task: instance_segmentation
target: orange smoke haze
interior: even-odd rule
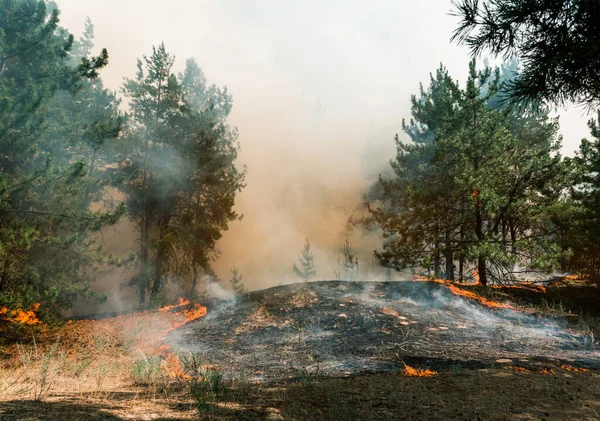
[[[292,266],[301,250],[304,242],[308,237],[315,259],[318,279],[333,279],[338,250],[348,237],[352,246],[358,249],[362,268],[373,266],[372,251],[378,245],[374,239],[364,238],[360,230],[348,230],[348,220],[360,202],[362,194],[372,180],[366,179],[378,172],[374,167],[386,165],[387,157],[383,154],[376,163],[367,161],[359,145],[367,141],[367,133],[350,133],[333,128],[344,126],[327,120],[327,116],[314,115],[308,102],[301,115],[296,111],[294,120],[288,118],[285,125],[281,123],[283,116],[272,115],[263,125],[255,123],[265,118],[260,116],[238,123],[246,128],[243,137],[253,139],[253,145],[242,145],[241,162],[248,166],[247,186],[237,199],[236,208],[244,219],[234,222],[217,245],[223,253],[214,265],[219,278],[228,280],[229,270],[234,263],[240,269],[249,290],[298,281],[292,271]],[[264,126],[270,127],[267,137],[264,132]],[[311,123],[302,127],[302,121]]]
[[[238,163],[248,165],[247,186],[237,199],[235,209],[245,217],[232,225],[218,244],[221,254],[213,265],[219,277],[225,281],[234,262],[250,290],[296,281],[291,268],[307,236],[315,254],[318,279],[332,279],[338,249],[348,235],[351,245],[359,249],[360,277],[371,279],[378,274],[371,252],[381,244],[375,237],[363,238],[360,232],[346,233],[347,221],[365,188],[394,156],[393,135],[401,130],[401,119],[410,117],[410,95],[418,92],[420,81],[426,84],[430,74],[443,62],[455,78],[466,78],[469,49],[447,42],[457,20],[448,14],[448,0],[432,0],[402,4],[388,0],[373,3],[365,0],[284,2],[277,0],[254,2],[239,0],[177,2],[167,5],[155,0],[101,1],[59,0],[62,24],[79,37],[87,15],[95,25],[96,49],[107,47],[111,63],[100,73],[107,87],[118,92],[125,77],[134,77],[137,59],[150,52],[152,46],[164,41],[168,51],[176,56],[176,71],[181,71],[187,57],[196,57],[209,82],[227,87],[235,102],[228,122],[239,129],[241,150]],[[114,293],[130,274],[115,271],[99,279],[94,288]],[[582,124],[572,124],[565,132],[565,146],[574,150],[582,136],[576,132],[587,134],[584,118]],[[110,306],[135,303],[135,293],[127,289]],[[116,239],[117,244],[131,244],[137,251],[136,232],[129,230],[129,238]],[[123,236],[129,224],[125,220],[117,228]],[[82,312],[93,304],[79,305]]]

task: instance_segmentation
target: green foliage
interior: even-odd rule
[[[202,273],[211,273],[210,263],[216,252],[215,244],[230,222],[238,217],[233,208],[236,193],[243,187],[244,171],[240,172],[234,164],[238,152],[237,132],[228,126],[226,120],[231,108],[231,99],[226,90],[206,85],[206,80],[195,60],[187,60],[185,72],[177,77],[172,71],[175,60],[162,43],[150,56],[138,61],[138,71],[135,79],[126,79],[122,91],[129,100],[132,119],[120,157],[119,172],[122,182],[120,188],[126,193],[129,213],[137,223],[141,234],[140,273],[136,280],[140,294],[140,304],[144,305],[146,288],[151,284],[152,295],[156,296],[168,274],[191,280],[191,291],[195,290],[196,284]]]
[[[132,371],[132,375],[135,383],[143,385],[154,385],[161,384],[164,380],[164,371],[162,365],[162,359],[157,356],[153,357],[145,357],[135,361]]]
[[[350,281],[356,281],[359,273],[359,264],[355,249],[351,247],[349,242],[346,238],[344,245],[339,249],[338,262],[338,266],[337,270],[334,269],[335,276],[339,279]]]
[[[573,253],[567,263],[567,269],[580,271],[590,275],[591,279],[596,282],[600,282],[600,247],[597,242],[600,235],[600,112],[597,120],[590,120],[588,124],[591,132],[592,140],[583,139],[578,152],[572,161],[576,175],[571,191],[571,196],[575,205],[572,212],[566,215],[562,221],[566,229],[561,239],[565,247],[569,247]]]
[[[99,265],[109,259],[97,242],[100,229],[115,223],[125,209],[119,205],[99,211],[91,211],[90,205],[97,200],[102,183],[101,158],[91,158],[95,154],[99,156],[104,140],[116,138],[121,128],[116,99],[103,89],[97,71],[107,64],[107,53],[103,50],[98,57],[89,57],[91,46],[76,57],[73,51],[77,44],[71,34],[59,27],[59,11],[42,1],[22,0],[1,0],[0,6],[0,190],[0,305],[28,308],[34,302],[41,302],[48,311],[69,305],[79,293],[91,297],[90,283]],[[79,113],[71,114],[74,107],[79,109]]]
[[[306,282],[315,277],[317,272],[314,262],[314,257],[311,250],[310,245],[308,238],[306,238],[306,241],[303,247],[303,249],[298,258],[298,262],[293,264],[293,270],[296,276],[302,279]]]
[[[234,265],[231,270],[231,277],[229,281],[231,284],[234,292],[241,295],[246,293],[247,291],[243,283],[242,276],[236,266]]]
[[[537,105],[519,110],[505,108],[497,97],[498,93],[515,74],[514,66],[505,66],[502,73],[487,68],[477,73],[474,60],[470,65],[469,79],[463,90],[454,82],[443,67],[438,70],[427,91],[421,90],[421,96],[412,98],[412,121],[403,128],[413,141],[405,144],[396,137],[397,157],[392,163],[395,178],[379,180],[366,197],[374,221],[384,232],[385,242],[383,250],[375,253],[382,264],[397,269],[411,267],[434,268],[434,276],[455,279],[455,262],[459,263],[459,279],[473,273],[485,285],[489,276],[496,281],[512,280],[522,270],[547,272],[557,268],[562,252],[555,241],[558,230],[555,220],[566,206],[563,193],[570,180],[568,167],[559,155],[558,122],[549,119],[547,110]],[[442,276],[441,261],[446,264]]]
[[[524,65],[522,73],[510,85],[511,100],[546,100],[563,103],[567,101],[579,102],[591,107],[600,106],[600,76],[598,72],[600,65],[600,8],[597,0],[559,1],[553,0],[495,0],[491,1],[461,0],[455,3],[457,16],[462,19],[452,38],[470,46],[474,56],[486,49],[496,55],[501,54],[509,55],[514,51],[518,52]]]

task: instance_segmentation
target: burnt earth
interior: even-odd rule
[[[319,282],[280,286],[252,293],[236,302],[216,302],[209,305],[208,315],[171,333],[166,341],[182,350],[195,352],[230,375],[244,375],[256,381],[278,382],[311,378],[317,375],[352,375],[376,372],[402,370],[405,364],[440,370],[456,367],[471,368],[487,368],[509,365],[538,370],[566,363],[576,367],[599,368],[599,352],[595,350],[593,337],[585,337],[568,331],[561,320],[540,317],[507,309],[490,309],[453,295],[443,284],[424,282],[359,282],[323,281]]]

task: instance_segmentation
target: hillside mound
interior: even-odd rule
[[[244,375],[256,381],[284,381],[319,375],[352,375],[376,372],[402,370],[405,364],[441,370],[455,366],[481,368],[512,364],[528,370],[544,370],[547,366],[566,364],[578,367],[597,367],[599,353],[593,349],[593,339],[569,331],[561,320],[538,316],[513,310],[510,305],[484,304],[454,294],[446,285],[432,282],[359,282],[323,281],[281,286],[254,292],[237,301],[216,302],[209,306],[208,315],[170,333],[166,340],[169,344],[182,350],[196,353],[208,362],[216,364],[227,373]]]

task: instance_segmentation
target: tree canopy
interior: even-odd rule
[[[545,100],[553,103],[576,102],[591,107],[600,107],[600,20],[600,2],[593,0],[459,0],[454,3],[456,8],[455,13],[461,20],[451,39],[467,45],[475,55],[487,50],[496,55],[502,54],[507,57],[517,52],[523,65],[522,73],[510,84],[510,96],[513,101]]]
[[[24,0],[1,0],[0,6],[0,305],[29,306],[35,301],[43,303],[46,310],[69,305],[77,294],[92,295],[90,283],[94,278],[94,270],[100,263],[112,260],[103,251],[97,235],[103,227],[114,224],[124,210],[122,205],[93,212],[90,206],[98,197],[93,193],[101,178],[92,156],[107,139],[115,139],[120,131],[121,118],[112,95],[103,89],[98,79],[98,71],[108,63],[107,51],[103,49],[97,57],[89,57],[92,47],[86,48],[59,25],[59,10],[40,1]],[[78,103],[78,114],[71,114],[73,107],[63,108]]]
[[[402,269],[409,267],[433,268],[433,276],[455,279],[455,263],[458,262],[458,279],[468,276],[477,277],[484,286],[489,280],[502,281],[511,280],[519,270],[550,271],[558,265],[561,249],[552,241],[557,229],[552,221],[561,206],[561,195],[568,179],[559,153],[560,139],[557,135],[558,123],[548,118],[548,111],[538,106],[528,108],[523,114],[499,107],[496,97],[506,75],[488,68],[478,72],[472,60],[466,87],[461,89],[442,65],[431,79],[430,87],[412,98],[412,120],[403,126],[411,141],[405,144],[396,137],[397,157],[391,163],[395,175],[391,178],[380,178],[366,197],[373,220],[384,231],[384,249],[375,253],[384,266]],[[442,274],[442,261],[446,266]]]

